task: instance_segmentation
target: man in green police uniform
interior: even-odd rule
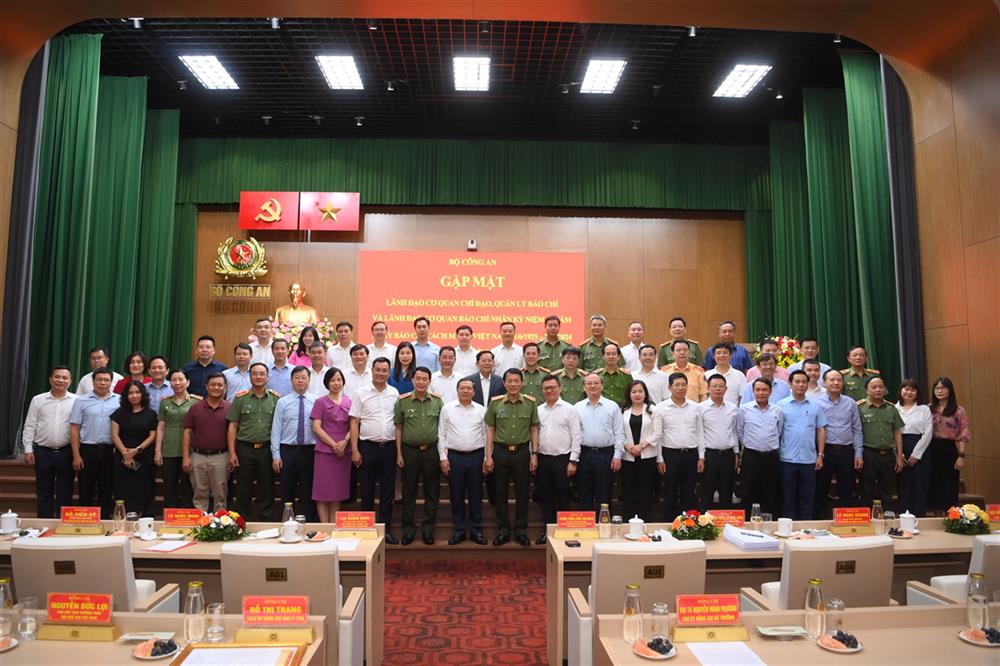
[[[261,521],[269,521],[275,518],[272,514],[274,502],[274,482],[270,446],[270,439],[273,418],[279,395],[265,388],[269,378],[268,367],[262,363],[254,363],[249,368],[251,389],[237,393],[227,415],[229,423],[227,435],[230,465],[237,473],[236,511],[249,520],[253,493],[253,482],[258,483],[256,491]]]
[[[402,469],[402,545],[409,545],[414,539],[416,529],[414,518],[418,480],[423,480],[424,512],[421,528],[423,543],[433,545],[440,484],[440,472],[437,447],[439,417],[443,406],[441,398],[428,392],[431,380],[431,371],[422,365],[414,371],[412,378],[414,388],[413,392],[401,395],[395,406],[394,419],[396,426],[397,465]]]
[[[568,347],[562,351],[562,359],[563,369],[552,373],[559,378],[562,388],[561,395],[563,400],[572,405],[584,399],[585,393],[583,386],[584,373],[578,371],[580,360],[580,349],[573,347]]]
[[[607,322],[607,318],[600,314],[594,314],[590,320],[592,336],[585,341],[580,347],[581,360],[580,365],[581,369],[587,372],[595,371],[604,365],[604,347],[609,343],[617,343],[612,339],[605,337]],[[624,367],[624,361],[619,354],[618,367]]]
[[[687,338],[687,327],[686,322],[682,317],[676,316],[669,321],[669,331],[671,339],[660,345],[660,349],[657,361],[657,367],[671,364],[675,362],[672,351],[672,343],[678,340],[686,340],[689,345],[689,362],[698,366],[703,366],[703,355],[698,342]]]
[[[871,505],[874,499],[880,499],[885,510],[889,510],[895,490],[896,473],[904,467],[901,434],[904,424],[898,410],[890,403],[884,400],[885,390],[884,381],[879,377],[870,377],[866,386],[867,395],[865,400],[859,401],[858,406],[861,421],[863,441],[862,500],[865,505]]]
[[[850,349],[848,356],[850,367],[841,370],[844,385],[843,394],[856,401],[864,400],[867,396],[866,387],[867,383],[870,378],[879,376],[879,371],[866,367],[867,359],[866,349],[859,344]]]
[[[522,369],[523,382],[522,389],[522,393],[535,399],[537,403],[544,399],[542,394],[541,385],[542,379],[550,372],[546,367],[542,367],[539,363],[540,349],[538,344],[529,342],[524,345],[522,349],[523,357],[525,365]]]
[[[534,399],[521,394],[522,374],[519,369],[508,369],[504,374],[504,383],[507,393],[492,400],[487,409],[485,420],[487,426],[486,459],[487,471],[493,471],[496,484],[496,512],[499,530],[493,546],[503,545],[510,540],[511,525],[509,517],[508,497],[509,483],[513,479],[515,494],[515,512],[514,533],[516,542],[523,546],[530,546],[530,541],[526,533],[529,496],[529,478],[537,469],[540,419]]]
[[[632,379],[631,374],[619,368],[621,357],[619,346],[612,342],[608,342],[604,348],[603,361],[604,367],[596,371],[601,377],[603,384],[602,395],[615,403],[621,408],[625,405],[626,390]]]
[[[557,315],[549,315],[545,320],[546,337],[538,342],[540,354],[539,359],[539,364],[553,372],[563,367],[562,354],[570,345],[559,337],[561,321]]]

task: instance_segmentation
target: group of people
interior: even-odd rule
[[[39,517],[50,517],[72,502],[74,476],[78,477],[80,505],[99,505],[108,518],[116,498],[141,516],[155,513],[155,471],[161,468],[164,506],[193,506],[206,511],[227,507],[232,477],[236,479],[235,509],[245,515],[276,519],[276,498],[313,520],[331,522],[341,503],[353,501],[358,487],[362,510],[376,510],[391,543],[433,542],[442,474],[449,482],[453,545],[467,539],[487,544],[481,510],[484,483],[496,507],[497,529],[493,544],[530,543],[527,519],[532,483],[546,523],[554,522],[558,510],[595,509],[620,497],[625,516],[672,520],[681,510],[760,506],[763,512],[795,519],[829,518],[831,500],[841,507],[881,500],[884,506],[909,510],[919,516],[957,503],[959,474],[971,436],[951,380],[938,378],[925,405],[917,381],[903,380],[895,405],[861,345],[849,350],[849,367],[839,371],[822,362],[817,339],[799,340],[804,360],[786,369],[778,366],[774,341],[763,340],[755,360],[735,339],[735,323],[721,322],[717,341],[703,353],[680,316],[670,320],[670,340],[657,346],[645,342],[642,322],[631,322],[623,346],[606,336],[607,320],[599,314],[590,318],[590,337],[577,347],[560,338],[560,318],[546,318],[544,340],[519,345],[514,322],[501,323],[499,346],[477,351],[470,325],[455,330],[456,345],[439,346],[430,340],[431,321],[417,317],[412,342],[388,343],[385,321],[371,325],[372,344],[356,344],[351,322],[338,322],[335,340],[325,342],[314,327],[305,327],[296,343],[273,337],[270,318],[256,321],[253,341],[236,345],[231,368],[216,360],[215,340],[206,334],[197,340],[195,360],[174,369],[165,357],[132,353],[125,359],[123,376],[110,369],[107,350],[98,346],[90,352],[91,370],[70,393],[71,369],[60,365],[50,372],[50,391],[32,398],[22,431],[26,462],[35,465]],[[398,473],[402,504],[399,538],[391,525]],[[421,521],[415,514],[420,489],[424,500]],[[511,484],[515,498],[513,519],[508,507]]]

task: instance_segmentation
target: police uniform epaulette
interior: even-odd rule
[[[538,366],[539,370],[540,371],[545,373],[550,374],[553,372],[547,368],[543,366]]]
[[[580,346],[582,346],[589,343],[593,343],[594,341],[593,337],[590,337],[588,338],[582,342]]]
[[[618,341],[614,340],[614,339],[606,337],[605,340],[606,343],[610,343],[614,344],[619,345]]]
[[[402,399],[407,397],[411,395],[412,394],[412,390],[411,392],[408,392],[399,396],[399,399]]]
[[[442,398],[443,397],[439,394],[431,391],[427,391],[428,396],[440,398]]]
[[[199,401],[203,399],[203,397],[199,395],[195,394],[189,394],[189,397],[192,399],[199,400]]]
[[[856,401],[856,404],[859,406],[866,402],[867,402],[867,398],[863,398]]]
[[[521,394],[520,396],[533,402],[537,401],[535,397],[530,395],[525,394]]]
[[[870,368],[865,368],[865,371],[876,375],[880,374],[880,371],[876,369]]]
[[[248,390],[242,390],[244,391],[240,391],[233,397],[236,398],[249,394],[252,391]]]
[[[499,395],[501,396],[496,396],[490,399],[490,402],[504,399],[507,396],[505,395]]]
[[[279,397],[283,397],[279,393],[272,389],[267,389],[267,392],[270,393],[276,397],[281,398]]]
[[[691,339],[687,339],[687,342],[690,344],[700,344],[699,341]]]
[[[558,377],[566,376],[565,375],[565,369],[560,369],[552,373],[554,375]]]

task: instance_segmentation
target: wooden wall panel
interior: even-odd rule
[[[397,250],[415,248],[430,250],[463,250],[469,238],[476,238],[481,251],[584,251],[587,255],[586,312],[600,312],[609,318],[608,336],[620,341],[626,340],[627,323],[637,318],[646,324],[648,341],[657,344],[667,338],[667,320],[678,313],[689,319],[691,337],[712,341],[719,318],[733,317],[741,328],[745,323],[745,283],[742,254],[742,221],[720,213],[720,219],[702,213],[689,219],[677,213],[665,219],[552,217],[471,211],[467,214],[375,213],[365,214],[363,242],[281,242],[264,240],[271,272],[259,282],[272,284],[272,300],[256,304],[255,311],[223,315],[208,297],[207,284],[224,282],[212,272],[218,243],[230,235],[239,236],[237,214],[231,210],[202,209],[199,216],[194,336],[210,331],[217,339],[219,359],[229,363],[232,346],[246,336],[257,314],[269,314],[286,301],[287,285],[299,279],[309,291],[307,302],[332,321],[357,319],[357,256],[360,249]],[[673,253],[680,247],[686,248],[679,264],[688,268],[649,268],[646,258],[655,266],[671,266]],[[477,331],[477,344],[482,347],[496,336],[496,331]],[[400,279],[420,266],[399,266]],[[726,291],[715,289],[720,276],[728,276]],[[358,331],[358,340],[369,342],[368,330]]]

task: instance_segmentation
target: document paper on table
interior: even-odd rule
[[[745,642],[695,642],[685,644],[703,666],[765,666],[765,662],[760,659]]]

